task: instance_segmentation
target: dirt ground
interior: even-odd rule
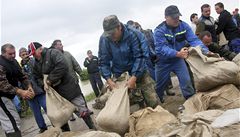
[[[171,90],[177,94],[174,96],[166,96],[165,103],[161,104],[159,104],[170,112],[175,115],[177,115],[179,105],[183,104],[185,100],[184,99],[180,92],[179,85],[177,78],[176,76],[172,77],[173,87]],[[22,119],[22,125],[21,129],[23,137],[33,137],[38,134],[39,129],[38,129],[37,125],[33,116],[29,117],[27,117]],[[72,122],[70,121],[68,122],[72,131],[79,131],[86,130],[88,129],[82,119],[78,118],[75,119],[77,120]],[[93,110],[94,114],[92,116],[93,119],[95,119],[100,110],[97,110],[92,108],[92,104],[95,102],[93,101],[89,102],[88,101],[88,105],[91,110]],[[45,113],[44,116],[44,117],[49,128],[50,127],[51,127],[50,121],[48,119]],[[4,132],[3,132],[0,127],[0,137],[5,137]],[[76,118],[76,115],[75,116]]]

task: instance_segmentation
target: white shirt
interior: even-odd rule
[[[192,23],[191,24],[191,28],[194,34],[195,34],[196,30],[196,24]]]

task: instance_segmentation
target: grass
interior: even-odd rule
[[[85,96],[85,98],[87,102],[91,101],[97,97],[95,96],[94,92],[91,93]]]

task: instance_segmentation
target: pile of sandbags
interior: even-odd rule
[[[149,107],[138,111],[133,113],[130,117],[129,122],[130,127],[129,128],[129,133],[127,133],[126,132],[125,137],[140,137],[147,136],[152,133],[156,131],[157,131],[163,127],[165,127],[165,132],[168,130],[172,130],[172,128],[168,127],[170,128],[166,129],[167,126],[178,124],[178,120],[177,119],[174,115],[170,113],[166,110],[161,107],[162,106],[158,106],[154,109],[153,109]]]
[[[129,126],[130,106],[129,98],[128,93],[128,88],[126,87],[127,77],[125,77],[126,79],[121,81],[117,81],[116,83],[118,86],[118,88],[113,89],[112,94],[107,101],[105,107],[101,110],[96,118],[96,121],[98,125],[102,130],[110,132],[115,132],[121,135],[123,135],[127,130]]]
[[[214,136],[219,137],[229,136],[233,137],[237,137],[240,132],[238,129],[240,127],[240,123],[234,124],[230,124],[226,127],[214,127],[211,125],[214,120],[218,117],[222,115],[224,111],[231,109],[238,108],[240,108],[240,91],[232,84],[227,84],[229,85],[220,86],[216,88],[212,89],[207,92],[203,92],[197,93],[186,101],[183,105],[185,108],[182,113],[181,121],[184,126],[182,128],[178,134],[181,137],[190,137],[194,136],[201,137],[210,137]],[[230,121],[230,115],[228,115],[228,116]],[[232,133],[236,133],[234,134],[232,136]]]
[[[240,71],[240,69],[234,62],[230,61],[226,61],[222,59],[222,58],[218,56],[210,57],[203,55],[200,47],[199,46],[197,47],[191,47],[189,50],[189,56],[186,60],[189,65],[191,70],[193,74],[195,87],[197,91],[206,91],[221,85],[229,84],[240,85],[240,80],[238,75]]]

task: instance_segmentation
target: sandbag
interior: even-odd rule
[[[212,57],[208,57],[202,54],[201,48],[199,46],[197,47],[191,47],[189,50],[189,56],[186,60],[189,65],[192,72],[193,72],[193,76],[195,87],[197,91],[206,91],[215,87],[227,84],[231,84],[240,85],[240,84],[237,80],[237,74],[240,72],[239,67],[234,63],[235,62],[222,60],[222,58],[218,56]]]
[[[49,128],[49,129],[42,133],[35,136],[36,137],[59,137],[61,135],[62,131],[60,128]]]
[[[97,131],[92,131],[88,132],[77,137],[122,137],[116,133],[109,132]]]
[[[235,86],[231,84],[226,84],[228,85],[220,86],[218,87],[208,91],[209,92],[203,92],[197,93],[193,96],[187,100],[185,102],[183,105],[185,108],[184,112],[183,110],[183,116],[192,115],[195,113],[203,111],[210,109],[219,109],[224,110],[238,108],[240,107],[240,92]]]
[[[46,91],[46,101],[47,115],[49,119],[54,127],[60,127],[67,123],[70,118],[75,110],[76,110],[76,107],[71,103],[60,95],[51,87],[49,87]],[[47,76],[44,76],[44,78],[45,80]]]
[[[130,117],[129,122],[130,127],[129,129],[129,133],[127,133],[126,132],[125,137],[142,137],[147,135],[159,129],[164,125],[172,123],[178,123],[178,121],[175,116],[170,113],[166,110],[161,107],[162,106],[158,106],[154,109],[153,109],[149,107],[138,111],[133,113]],[[165,130],[166,132],[166,129]]]
[[[101,110],[96,118],[96,121],[99,127],[103,129],[104,131],[120,133],[118,134],[122,135],[127,131],[129,124],[128,126],[130,111],[130,106],[128,92],[128,88],[125,86],[127,81],[127,77],[126,80],[121,81],[116,83],[118,86],[119,87],[112,90],[113,94],[111,95],[106,103],[105,107]]]
[[[232,61],[240,67],[240,52],[238,55],[234,57]]]
[[[219,128],[232,125],[232,124],[239,123],[240,121],[240,108],[236,108],[238,109],[231,109],[226,111],[221,115],[214,120],[211,124],[211,126],[215,128]]]

